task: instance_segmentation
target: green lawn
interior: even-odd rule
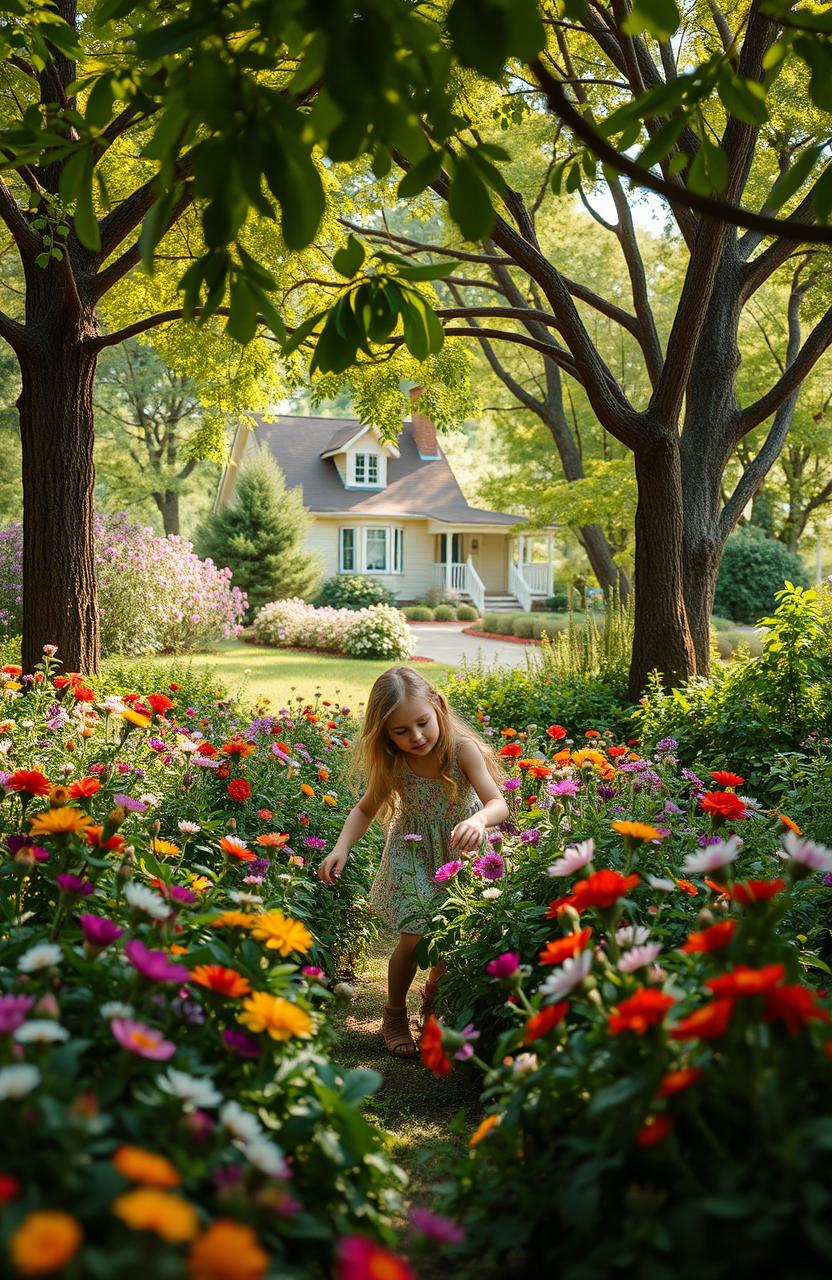
[[[212,651],[177,661],[191,661],[194,666],[207,666],[216,670],[218,680],[227,685],[231,694],[241,691],[246,702],[265,695],[275,705],[283,705],[295,693],[311,699],[319,688],[324,698],[337,698],[342,704],[356,707],[364,701],[375,678],[392,664],[385,660],[352,659],[336,655],[303,653],[238,642],[225,642]],[[453,669],[448,663],[420,662],[417,669],[431,682],[438,682]],[[163,670],[172,663],[171,657],[161,655],[148,660]]]

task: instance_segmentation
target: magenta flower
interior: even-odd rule
[[[462,861],[459,859],[454,859],[440,866],[436,871],[433,878],[434,883],[442,883],[448,881],[458,874],[462,867]]]
[[[310,979],[316,980],[321,978],[325,975],[323,969],[318,966],[312,965],[304,965],[301,970],[302,975]]]
[[[34,998],[22,995],[7,994],[0,996],[0,1035],[11,1035],[24,1021],[28,1012],[34,1004]]]
[[[581,785],[577,780],[569,778],[564,778],[548,785],[547,790],[551,796],[573,796],[581,789]]]
[[[244,1032],[233,1028],[228,1028],[222,1031],[222,1039],[226,1047],[238,1056],[245,1058],[255,1058],[260,1056],[261,1046],[257,1040]]]
[[[171,1058],[176,1050],[173,1043],[164,1039],[160,1031],[132,1019],[122,1018],[113,1018],[109,1024],[114,1036],[122,1048],[139,1056],[153,1060],[165,1060]]]
[[[89,946],[102,949],[110,945],[123,935],[124,930],[108,918],[83,913],[79,918],[85,941]]]
[[[326,840],[322,838],[313,836],[306,836],[304,839],[304,845],[308,848],[318,850],[324,850],[327,844]]]
[[[191,905],[197,901],[198,895],[193,891],[179,885],[171,885],[168,890],[167,895],[170,899],[177,903],[185,905]]]
[[[435,1214],[423,1206],[411,1205],[408,1216],[410,1224],[415,1230],[425,1237],[438,1243],[451,1245],[461,1243],[466,1237],[466,1232],[460,1225],[440,1215]]]
[[[529,828],[521,832],[519,839],[521,844],[525,844],[538,845],[540,838],[540,833],[538,829],[534,828]]]
[[[505,873],[505,862],[501,855],[493,850],[474,858],[472,865],[472,869],[475,876],[489,880],[495,880],[501,878]]]
[[[503,790],[507,792],[513,792],[519,790],[521,786],[521,782],[516,779],[506,779],[502,784]]]
[[[486,970],[489,975],[500,980],[512,977],[519,970],[519,954],[514,952],[506,952],[492,960],[486,965]]]
[[[95,886],[89,882],[85,881],[71,873],[64,873],[56,876],[56,883],[62,892],[70,896],[84,897],[88,896],[94,892]]]
[[[188,982],[190,972],[184,966],[171,963],[167,954],[162,951],[151,951],[138,939],[131,939],[125,946],[125,954],[132,965],[141,975],[151,981],[164,982]]]
[[[479,1038],[481,1033],[474,1026],[474,1024],[467,1024],[461,1031],[457,1033],[462,1039],[462,1043],[453,1054],[454,1058],[460,1061],[466,1061],[474,1055],[473,1042]]]
[[[411,842],[413,843],[422,841],[422,835],[415,833],[407,833],[401,838],[406,842]]]

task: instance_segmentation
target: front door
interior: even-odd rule
[[[462,551],[463,535],[459,533],[455,533],[451,535],[451,559],[453,563],[462,563]],[[448,535],[443,533],[439,535],[439,559],[442,563],[446,563],[447,557]]]

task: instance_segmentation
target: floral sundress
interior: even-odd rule
[[[432,882],[436,870],[456,856],[450,849],[450,832],[458,823],[482,809],[481,803],[458,763],[459,747],[457,743],[452,754],[451,773],[457,787],[456,799],[450,804],[442,779],[417,776],[406,764],[403,784],[401,809],[391,821],[380,863],[369,893],[370,905],[380,918],[394,930],[418,934],[424,932],[413,919],[414,909],[442,895],[442,886]],[[420,840],[408,840],[407,836],[420,835]]]

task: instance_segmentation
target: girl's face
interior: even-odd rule
[[[413,696],[401,701],[388,718],[386,728],[388,735],[393,743],[401,750],[409,754],[424,756],[431,752],[438,742],[440,730],[435,710],[432,704],[424,698]]]

